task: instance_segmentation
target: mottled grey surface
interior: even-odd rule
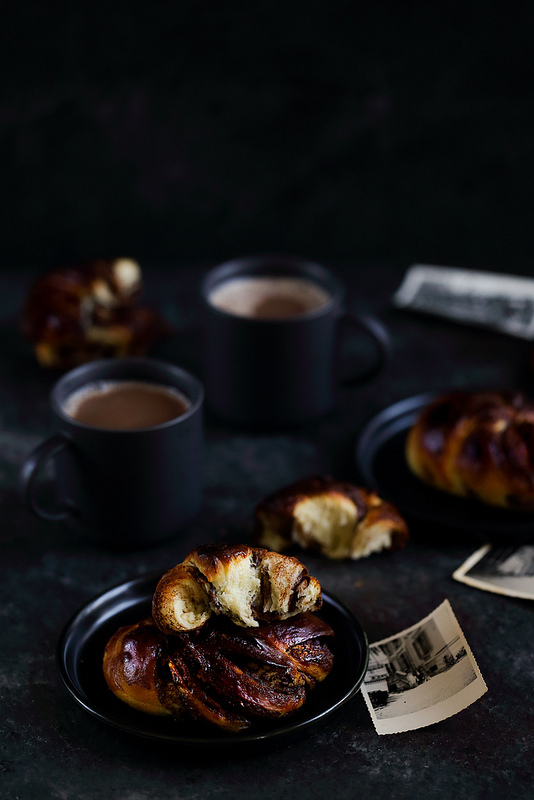
[[[359,694],[319,731],[300,741],[270,752],[188,754],[127,739],[93,719],[71,699],[60,682],[53,659],[61,627],[78,607],[115,583],[152,570],[163,570],[180,560],[193,545],[212,540],[249,540],[253,508],[266,492],[301,476],[325,471],[350,480],[357,478],[352,449],[359,430],[368,418],[392,402],[428,389],[480,385],[531,389],[530,344],[504,336],[390,309],[389,300],[398,283],[398,265],[364,265],[344,270],[352,307],[378,313],[391,330],[395,355],[388,371],[370,386],[341,392],[336,410],[315,425],[286,433],[266,434],[226,429],[207,415],[205,501],[200,515],[177,540],[149,551],[112,554],[73,539],[60,525],[36,520],[22,507],[14,487],[21,458],[50,430],[46,399],[54,378],[38,369],[28,345],[18,337],[14,321],[28,281],[8,269],[0,279],[0,612],[2,636],[0,651],[0,798],[122,798],[126,800],[300,797],[319,798],[468,798],[530,797],[532,772],[532,676],[533,604],[479,591],[453,581],[451,575],[479,543],[465,536],[438,537],[432,529],[414,526],[412,541],[404,551],[353,562],[332,562],[304,553],[301,557],[328,590],[344,601],[360,620],[371,641],[391,635],[418,621],[448,597],[489,687],[487,694],[463,712],[429,728],[379,738]],[[177,331],[154,353],[200,372],[197,288],[203,270],[162,271],[152,265],[146,293],[174,322]],[[357,359],[359,350],[352,341],[349,356]]]

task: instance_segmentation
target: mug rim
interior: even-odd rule
[[[255,325],[262,324],[272,325],[295,324],[321,317],[338,309],[342,309],[345,293],[343,284],[330,269],[314,261],[298,256],[279,254],[262,254],[264,255],[247,256],[230,259],[210,269],[203,279],[201,286],[201,294],[203,302],[210,312],[225,318],[229,318]],[[281,276],[285,274],[289,277],[306,277],[329,291],[329,299],[317,308],[291,316],[279,318],[258,318],[238,314],[218,308],[209,299],[210,293],[218,286],[228,280],[239,277]]]
[[[139,356],[135,357],[100,359],[82,364],[71,369],[55,382],[50,393],[50,403],[55,414],[65,422],[74,427],[107,435],[128,435],[163,430],[185,422],[197,413],[204,401],[204,387],[200,380],[190,372],[169,362]],[[117,381],[125,380],[158,383],[154,378],[158,375],[163,380],[170,372],[182,381],[180,386],[169,384],[179,389],[190,403],[189,407],[181,414],[165,422],[140,428],[127,428],[123,429],[103,428],[81,422],[67,414],[62,407],[67,397],[86,384],[102,380]],[[127,372],[133,368],[143,368],[147,368],[144,375],[115,375],[117,369]],[[66,392],[65,387],[70,382],[74,383]],[[64,396],[60,400],[60,395],[65,390]],[[83,378],[78,383],[77,378]]]

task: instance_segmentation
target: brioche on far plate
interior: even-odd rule
[[[404,519],[393,505],[383,500],[370,490],[324,476],[302,479],[269,495],[255,509],[255,538],[259,544],[277,551],[283,551],[294,545],[313,550],[333,559],[358,559],[383,550],[396,550],[405,546],[409,537],[408,527]]]
[[[455,495],[474,498],[483,503],[513,510],[534,511],[534,404],[521,393],[507,392],[458,392],[439,395],[423,409],[408,434],[406,445],[406,460],[412,472],[428,485]]]
[[[153,596],[156,615],[119,629],[108,639],[103,656],[103,673],[108,687],[118,699],[140,712],[188,722],[200,722],[232,734],[245,729],[258,719],[278,719],[294,712],[303,705],[309,692],[330,674],[334,659],[329,646],[335,635],[329,625],[303,607],[318,608],[321,602],[321,586],[296,559],[245,546],[207,545],[193,551],[184,562],[164,575]],[[313,597],[298,590],[312,585]],[[182,624],[187,616],[187,628]]]

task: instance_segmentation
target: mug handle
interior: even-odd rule
[[[42,519],[50,521],[63,521],[69,517],[69,510],[48,511],[37,503],[35,493],[36,482],[43,468],[48,460],[56,456],[60,451],[69,446],[70,440],[62,434],[56,434],[43,442],[30,453],[23,462],[19,475],[19,489],[23,499],[35,515]]]
[[[376,353],[374,361],[370,366],[359,373],[355,375],[349,375],[341,380],[341,384],[346,387],[355,386],[370,380],[380,373],[388,364],[391,358],[392,350],[392,346],[390,336],[385,326],[375,316],[346,313],[340,318],[340,322],[358,330],[364,330],[372,339],[376,347]]]

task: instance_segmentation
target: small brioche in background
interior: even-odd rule
[[[408,525],[395,507],[370,490],[324,476],[301,480],[268,495],[255,509],[255,538],[258,544],[282,552],[295,545],[318,552],[332,559],[358,559],[383,550],[396,550],[405,546],[409,538]]]

